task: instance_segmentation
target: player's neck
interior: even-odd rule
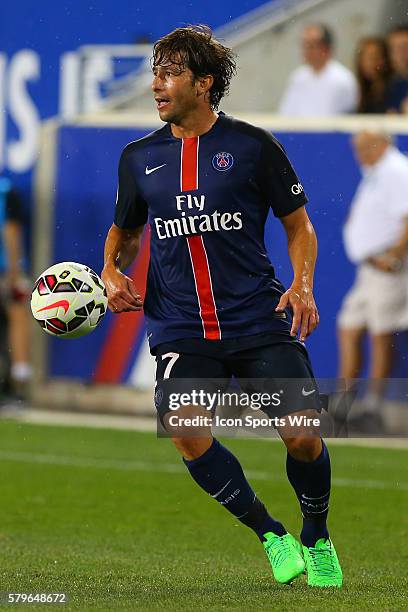
[[[190,138],[200,136],[208,132],[214,125],[218,118],[218,114],[213,111],[209,106],[208,109],[200,109],[191,113],[184,118],[177,124],[171,123],[172,134],[177,138]]]

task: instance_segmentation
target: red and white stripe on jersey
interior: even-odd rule
[[[196,289],[200,310],[200,316],[203,324],[204,338],[211,340],[221,340],[221,332],[216,310],[209,267],[208,260],[202,236],[189,236],[187,240],[193,271]]]
[[[198,189],[198,166],[199,144],[199,137],[194,137],[192,138],[186,138],[182,139],[180,173],[180,181],[181,191],[186,191]]]
[[[206,250],[202,236],[190,236],[186,238],[190,255],[198,300],[205,339],[214,340],[221,340],[221,331],[217,315],[215,302],[213,292],[210,272]],[[181,191],[188,191],[198,189],[198,169],[199,137],[187,138],[182,139],[181,154],[180,183]]]

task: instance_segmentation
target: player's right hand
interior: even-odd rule
[[[133,280],[124,274],[116,268],[112,267],[107,268],[105,267],[102,272],[101,276],[106,288],[108,300],[108,307],[113,313],[117,313],[135,311],[140,311],[143,306],[142,299],[135,286]]]

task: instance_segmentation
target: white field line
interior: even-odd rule
[[[82,458],[70,456],[30,453],[7,451],[0,451],[0,460],[16,462],[44,464],[49,465],[108,470],[143,472],[168,473],[173,474],[186,474],[186,468],[180,464],[168,464],[152,463],[140,461],[110,460],[86,457]],[[402,483],[393,483],[388,481],[376,480],[366,480],[346,478],[333,478],[332,481],[334,486],[344,487],[393,490],[408,491],[408,484]],[[277,476],[266,472],[250,470],[246,470],[246,474],[249,479],[264,481],[277,481],[282,482],[287,480],[285,476]]]
[[[100,429],[109,429],[129,431],[153,432],[157,431],[156,417],[150,417],[98,414],[58,411],[52,411],[33,409],[29,409],[17,414],[8,415],[9,417],[27,423],[39,425],[55,425],[73,427],[86,427]],[[340,445],[397,449],[408,450],[408,438],[326,438],[327,445]],[[276,442],[280,441],[279,437],[273,438],[262,438],[254,435],[250,437],[259,441]]]

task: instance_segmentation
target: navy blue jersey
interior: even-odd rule
[[[133,229],[148,222],[151,229],[151,251],[144,310],[151,349],[162,343],[184,338],[202,338],[213,341],[278,331],[288,331],[291,318],[290,310],[277,314],[274,309],[285,289],[276,277],[264,245],[264,228],[269,209],[278,217],[286,216],[306,203],[307,198],[283,148],[269,132],[220,113],[219,117],[210,131],[199,137],[179,139],[173,136],[169,124],[141,139],[126,146],[120,159],[118,194],[114,222],[121,229]]]

